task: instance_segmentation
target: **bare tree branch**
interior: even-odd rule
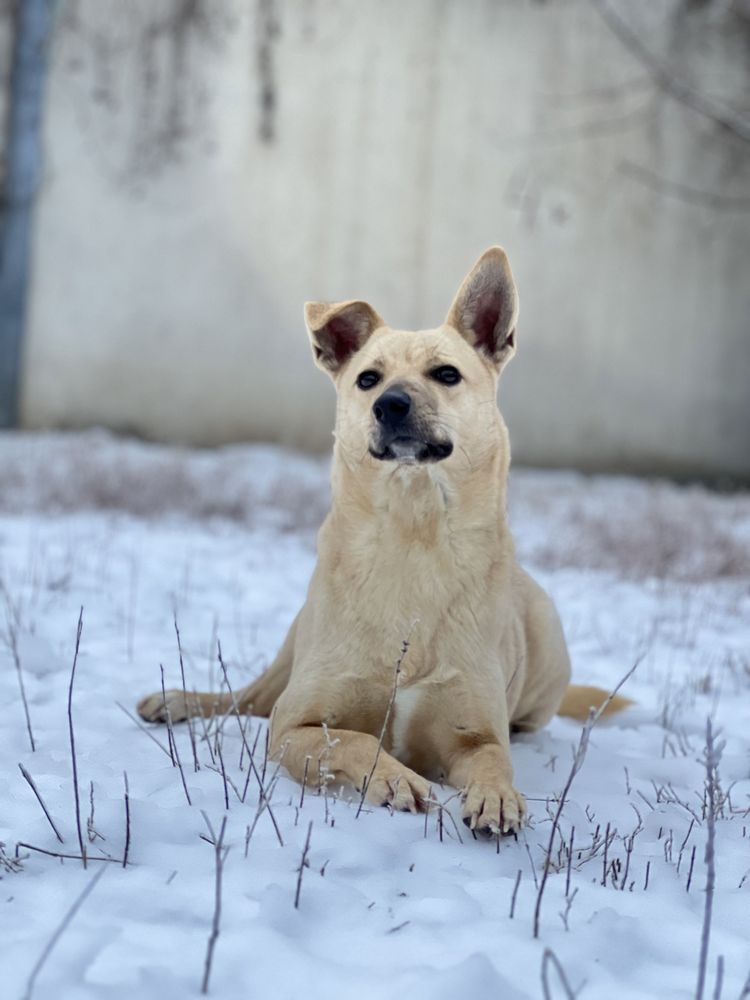
[[[625,159],[620,165],[619,169],[621,173],[657,193],[688,204],[704,206],[717,211],[750,211],[750,197],[739,195],[724,195],[696,188],[661,176],[647,167]]]
[[[738,138],[750,143],[750,120],[726,105],[698,91],[683,80],[678,78],[654,56],[638,35],[614,10],[607,0],[590,0],[612,32],[627,50],[641,62],[645,67],[658,87],[673,98],[704,117],[722,126]]]

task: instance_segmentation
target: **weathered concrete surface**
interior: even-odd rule
[[[203,20],[169,19],[176,0],[119,4],[112,0],[66,0],[53,53],[46,127],[47,171],[37,215],[33,295],[24,364],[22,412],[26,427],[105,425],[163,440],[206,443],[265,438],[316,449],[326,448],[332,423],[333,391],[310,362],[301,316],[304,299],[366,297],[395,326],[429,326],[440,322],[465,271],[487,245],[500,241],[510,253],[522,297],[518,356],[504,377],[500,395],[518,460],[532,463],[696,474],[748,474],[750,467],[750,146],[658,91],[644,66],[616,38],[588,0],[551,4],[505,0],[319,1],[278,5],[271,0],[202,3]],[[717,98],[736,96],[747,87],[744,65],[708,40],[695,61]],[[655,32],[646,36],[661,53],[683,42]],[[737,31],[724,45],[747,45]]]

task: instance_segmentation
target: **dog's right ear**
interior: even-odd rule
[[[316,364],[334,378],[353,354],[360,350],[375,329],[384,325],[383,320],[369,304],[359,299],[339,303],[307,302],[305,306],[305,319]]]

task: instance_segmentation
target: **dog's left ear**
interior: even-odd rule
[[[515,354],[515,331],[518,315],[518,298],[515,284],[506,253],[497,245],[484,252],[465,279],[454,300],[445,323],[457,330],[475,349],[489,358],[499,370]]]
[[[384,321],[368,303],[360,300],[354,300],[338,303],[310,302],[305,303],[305,319],[312,346],[316,364],[334,378],[351,356],[362,348],[375,329],[384,325]]]

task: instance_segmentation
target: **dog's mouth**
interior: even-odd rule
[[[449,441],[427,441],[415,438],[403,436],[398,436],[376,448],[371,445],[369,451],[374,458],[381,461],[395,461],[409,464],[441,461],[449,457],[453,450],[453,444]]]

